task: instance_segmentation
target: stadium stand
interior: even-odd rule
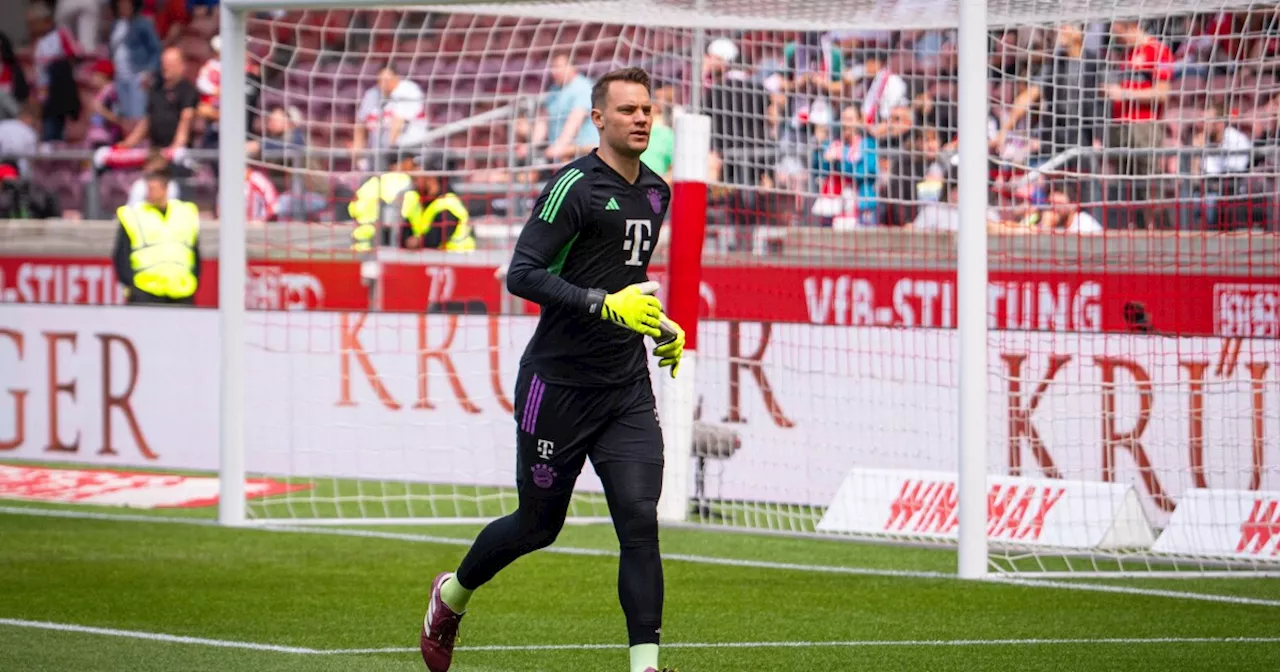
[[[917,203],[936,198],[938,170],[928,171],[924,164],[949,161],[955,146],[955,39],[953,31],[853,31],[825,34],[749,31],[719,35],[707,60],[716,70],[705,73],[703,108],[717,120],[713,222],[758,225],[902,225],[914,219]],[[1054,191],[1047,176],[1055,169],[1096,174],[1074,192],[1107,228],[1277,228],[1276,181],[1280,160],[1280,9],[1254,10],[1145,20],[1140,26],[1167,48],[1168,58],[1150,69],[1171,91],[1158,116],[1150,195],[1131,193],[1132,181],[1106,179],[1131,170],[1121,154],[1103,157],[1107,133],[1074,133],[1078,147],[1054,145],[1055,125],[1064,123],[1051,106],[1007,122],[1032,87],[1039,97],[1056,88],[1060,104],[1079,79],[1052,64],[1061,26],[992,31],[990,144],[993,186],[1010,221]],[[425,92],[427,123],[432,128],[477,117],[507,97],[534,96],[545,90],[553,47],[568,44],[578,69],[591,78],[618,64],[616,56],[633,28],[393,10],[260,13],[248,22],[249,52],[262,93],[254,109],[277,113],[270,134],[279,134],[287,112],[290,152],[288,166],[325,168],[329,180],[307,179],[308,199],[340,200],[360,178],[348,153],[361,97],[388,61]],[[66,127],[65,142],[44,144],[49,157],[35,162],[41,178],[90,216],[84,192],[93,185],[98,213],[123,201],[136,175],[114,170],[96,171],[74,152],[89,149],[90,113]],[[505,120],[477,124],[446,141],[458,154],[455,183],[476,213],[500,212],[484,185],[511,179],[504,148],[515,142]],[[217,14],[171,9],[175,0],[143,1],[142,14],[163,24],[159,39],[183,50],[192,81],[214,54]],[[1079,25],[1083,48],[1102,70],[1122,72],[1126,51],[1111,25]],[[672,86],[675,106],[689,106],[689,59],[654,52],[645,64],[661,86]],[[869,164],[853,154],[840,161],[830,146],[845,108],[861,110],[867,124],[854,143],[876,157]],[[216,195],[215,166],[192,159],[187,196],[211,212]],[[105,38],[75,68],[85,111],[91,111],[99,90],[90,84],[97,63],[108,56]],[[842,184],[857,194],[854,219],[815,204],[839,195]],[[651,29],[645,41],[685,49],[690,37],[677,31],[656,38]],[[16,52],[29,81],[35,81],[33,47],[27,43]],[[251,132],[261,145],[267,113],[251,116]],[[937,139],[943,147],[921,164],[919,152]],[[889,106],[879,99],[902,88],[904,99]],[[113,15],[104,11],[98,37],[105,37]],[[306,215],[319,217],[342,208],[314,208]],[[1074,96],[1106,96],[1077,86]],[[1067,124],[1107,123],[1075,116]],[[778,193],[743,196],[741,189]],[[1225,162],[1215,155],[1230,151],[1237,156]],[[1112,106],[1095,100],[1090,111]],[[1236,144],[1224,146],[1223,132]]]

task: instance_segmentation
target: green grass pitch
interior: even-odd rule
[[[1134,594],[891,575],[891,571],[951,573],[955,560],[951,551],[674,529],[663,531],[664,552],[681,557],[666,561],[665,663],[686,672],[914,670],[1280,670],[1280,581],[1261,579],[1088,580],[1086,586],[1133,587],[1178,595]],[[476,528],[445,526],[358,530],[276,531],[148,521],[91,519],[22,515],[23,505],[0,503],[0,671],[424,670],[415,648],[429,581],[436,572],[456,566]],[[627,670],[625,630],[615,591],[616,544],[607,526],[567,527],[555,548],[595,550],[595,554],[542,552],[521,560],[478,593],[467,616],[454,669],[460,672],[603,672]],[[803,567],[730,566],[710,563],[717,559],[789,563]],[[123,514],[116,508],[60,507],[63,511]],[[862,568],[863,574],[815,571],[814,566]],[[1252,602],[1199,599],[1204,595],[1251,598]]]

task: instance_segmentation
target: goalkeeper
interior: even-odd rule
[[[486,526],[454,573],[442,573],[434,579],[421,637],[421,651],[429,671],[443,672],[450,667],[458,626],[473,593],[519,557],[552,544],[563,525],[578,475],[588,457],[601,479],[620,546],[618,593],[630,636],[631,672],[657,672],[664,585],[658,538],[657,504],[662,487],[663,445],[650,379],[644,335],[661,342],[653,352],[675,377],[682,353],[684,333],[664,315],[646,273],[671,196],[665,181],[638,160],[648,145],[652,111],[649,76],[638,67],[608,72],[593,86],[591,120],[600,131],[600,149],[565,166],[547,183],[519,237],[506,280],[511,293],[541,304],[542,316],[522,358],[516,384],[518,510]]]

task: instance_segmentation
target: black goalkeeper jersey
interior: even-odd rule
[[[648,280],[647,271],[670,200],[670,190],[665,181],[642,163],[637,181],[633,185],[593,153],[567,165],[548,181],[518,239],[507,277],[507,287],[513,294],[540,304],[542,315],[522,358],[521,367],[528,367],[547,383],[599,388],[625,384],[648,375],[647,351],[641,335],[599,317],[600,306],[587,307],[587,290],[595,288],[612,294],[629,285]]]

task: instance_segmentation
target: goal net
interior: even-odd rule
[[[711,126],[706,218],[666,224],[704,228],[692,438],[682,455],[684,523],[720,528],[947,544],[957,540],[959,320],[957,273],[959,142],[959,97],[958,4],[932,0],[785,3],[654,1],[507,3],[246,13],[248,164],[278,191],[270,216],[250,212],[245,361],[245,468],[295,485],[287,495],[247,501],[251,520],[357,522],[485,519],[514,510],[515,372],[538,311],[503,289],[503,265],[547,175],[597,142],[583,111],[585,86],[609,69],[635,64],[654,77],[655,128],[645,163],[670,179],[676,118],[706,114]],[[992,571],[1019,573],[1276,569],[1280,539],[1280,271],[1277,196],[1280,16],[1271,4],[1232,1],[1110,4],[1001,0],[988,3],[988,224],[987,530]],[[359,189],[399,169],[430,177],[430,192],[456,194],[476,249],[446,250],[449,240],[405,240],[396,216],[375,216],[373,245],[352,249]],[[570,515],[603,520],[608,509],[588,465]],[[663,237],[650,275],[665,278],[669,246]],[[458,211],[445,209],[434,226],[454,227]],[[672,384],[653,377],[660,398]]]

